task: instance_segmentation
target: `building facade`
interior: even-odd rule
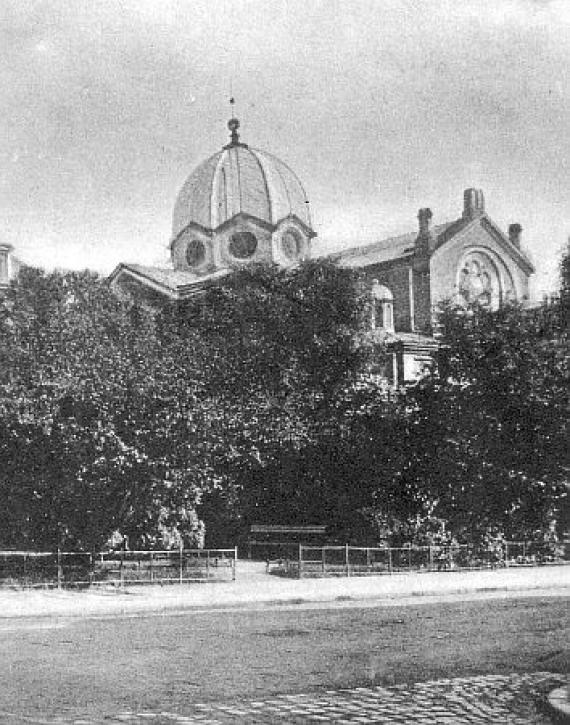
[[[433,213],[429,208],[421,208],[418,213],[418,225],[415,231],[375,243],[342,251],[334,257],[341,266],[362,270],[367,279],[377,313],[372,324],[386,329],[388,343],[393,351],[394,365],[392,377],[401,382],[414,380],[432,359],[437,343],[433,336],[434,318],[438,304],[447,299],[460,303],[478,303],[493,308],[509,301],[527,301],[529,294],[529,278],[535,269],[521,247],[521,225],[513,222],[505,234],[486,213],[483,192],[477,188],[464,191],[461,215],[457,219],[437,225],[432,224]]]

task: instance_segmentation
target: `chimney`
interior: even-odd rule
[[[522,226],[518,223],[514,223],[509,225],[508,230],[508,234],[510,242],[518,249],[520,250],[521,246],[521,240]]]
[[[431,209],[427,208],[423,208],[418,211],[419,228],[419,232],[420,236],[425,236],[430,234],[430,227],[431,223],[432,215]]]
[[[431,209],[427,208],[423,208],[418,211],[419,231],[416,243],[417,246],[427,250],[432,251],[435,245],[435,240],[431,228],[431,220],[433,215]]]
[[[485,210],[484,195],[482,189],[469,188],[464,191],[464,203],[463,218],[467,220],[475,219],[478,216],[484,214]]]

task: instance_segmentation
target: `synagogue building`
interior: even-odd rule
[[[162,268],[126,263],[118,265],[110,277],[110,285],[118,294],[132,294],[154,306],[187,299],[244,265],[270,263],[287,267],[315,257],[311,242],[316,235],[311,222],[308,199],[303,184],[288,165],[270,153],[256,149],[240,141],[238,119],[229,120],[230,138],[228,144],[197,166],[184,183],[175,202],[170,243],[171,266]],[[413,380],[432,359],[438,344],[433,336],[434,309],[444,299],[478,303],[495,308],[504,302],[528,300],[528,283],[534,267],[521,247],[521,224],[512,223],[505,234],[486,213],[483,190],[470,188],[458,200],[458,218],[435,224],[430,208],[419,209],[416,228],[410,233],[338,252],[330,257],[341,266],[360,270],[368,287],[373,309],[372,327],[383,331],[394,362],[387,374],[396,384]]]

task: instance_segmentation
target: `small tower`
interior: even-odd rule
[[[7,287],[12,276],[12,256],[13,248],[10,244],[0,243],[0,289]]]

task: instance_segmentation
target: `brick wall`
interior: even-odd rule
[[[428,334],[431,333],[432,324],[431,315],[431,295],[430,288],[431,284],[429,271],[421,270],[414,270],[413,274],[414,296],[414,331]]]

